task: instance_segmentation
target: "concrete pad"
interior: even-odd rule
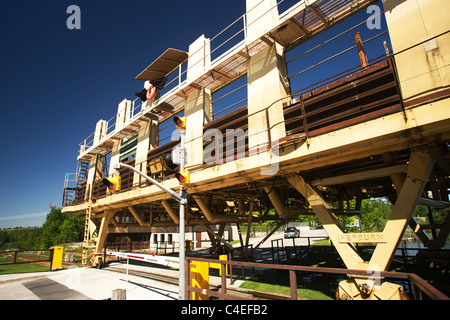
[[[21,275],[16,275],[0,276],[0,300],[101,300],[110,299],[112,295],[112,291],[116,289],[126,289],[127,300],[178,300],[178,286],[163,283],[156,281],[135,276],[129,275],[91,268],[71,268],[64,270],[42,273],[39,275],[34,274],[28,277]]]
[[[41,299],[28,289],[21,283],[15,282],[6,282],[2,284],[0,284],[0,300],[41,300]]]
[[[109,271],[102,270],[91,268],[74,268],[61,271],[49,277],[49,278],[83,294],[92,299],[97,300],[110,299],[112,294],[112,291],[116,289],[127,289],[127,300],[173,300],[178,298],[178,286],[171,285],[162,283],[152,280],[130,275],[126,275]]]
[[[77,291],[70,289],[63,285],[46,277],[42,278],[26,282],[25,281],[22,285],[30,291],[41,300],[90,300],[88,297]]]

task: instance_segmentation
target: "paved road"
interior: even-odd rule
[[[127,300],[174,300],[178,299],[178,286],[167,284],[152,280],[109,271],[90,268],[75,268],[58,271],[17,275],[4,275],[0,276],[0,300],[102,300],[111,298],[112,291],[116,289],[127,289]]]
[[[299,228],[300,232],[300,238],[295,238],[295,246],[308,246],[308,237],[311,237],[310,242],[311,244],[315,242],[328,237],[328,236],[324,229],[315,229],[311,230],[308,228]],[[284,232],[278,232],[274,234],[261,245],[261,248],[272,248],[272,240],[278,240],[282,239],[285,246],[293,246],[293,239],[284,239]],[[265,234],[262,234],[250,239],[250,243],[256,246],[265,236]]]
[[[0,275],[0,300],[102,300],[111,298],[112,291],[116,289],[127,289],[127,300],[178,300],[178,286],[160,282],[153,280],[115,272],[90,268],[73,268],[59,271],[26,274],[6,275]],[[283,238],[283,233],[276,233],[269,238],[255,253],[256,262],[272,258],[272,240],[283,239],[286,246],[292,246],[293,240]],[[326,233],[322,230],[312,230],[306,229],[301,231],[301,237],[326,237]],[[166,274],[170,272],[174,273],[173,277],[177,277],[178,271],[154,268],[153,272]],[[294,240],[297,247],[309,244],[307,239],[298,238]],[[250,239],[250,243],[256,245],[263,239],[265,235],[259,235]],[[199,255],[203,251],[208,253],[208,250],[199,250]],[[213,279],[209,280],[213,283]]]

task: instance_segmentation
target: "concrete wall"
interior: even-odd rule
[[[394,53],[398,53],[427,39],[437,36],[450,29],[450,21],[448,17],[450,12],[450,1],[446,0],[387,0],[383,2],[390,36]],[[450,33],[442,36],[399,54],[395,56],[403,97],[406,100],[436,91],[450,85]]]

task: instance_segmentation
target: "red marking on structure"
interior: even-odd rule
[[[144,259],[144,257],[135,256],[131,255],[127,255],[128,258],[135,258],[140,259]]]

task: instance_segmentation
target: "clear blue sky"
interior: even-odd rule
[[[138,0],[129,1],[79,0],[70,1],[58,0],[33,1],[29,0],[1,0],[0,5],[0,103],[1,107],[0,126],[1,139],[0,176],[0,228],[20,226],[34,226],[43,224],[50,203],[61,206],[65,172],[75,172],[79,143],[93,132],[98,119],[108,120],[116,113],[118,103],[125,98],[133,99],[133,93],[141,89],[142,83],[134,77],[169,47],[187,51],[189,44],[203,34],[211,38],[245,12],[245,0],[211,1],[160,1]],[[69,30],[65,24],[70,15],[66,13],[68,5],[78,5],[81,10],[81,30]],[[351,39],[342,46],[346,48],[354,44]]]

